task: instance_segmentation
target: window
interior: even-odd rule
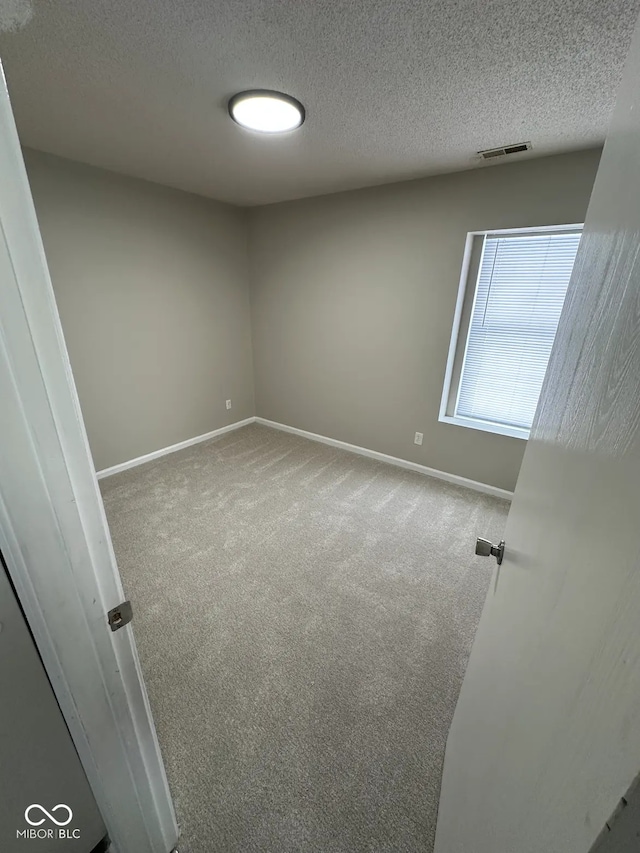
[[[441,421],[528,439],[580,239],[582,225],[573,225],[539,229],[521,229],[468,234],[461,285],[457,305],[440,415]]]

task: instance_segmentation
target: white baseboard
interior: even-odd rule
[[[110,467],[97,472],[97,478],[102,479],[146,463],[161,457],[196,444],[219,436],[255,422],[256,417],[251,417],[212,431],[158,450],[125,462]]]
[[[487,484],[482,483],[463,477],[434,469],[403,459],[341,441],[259,417],[251,417],[207,433],[152,452],[143,456],[124,462],[97,472],[98,479],[102,479],[196,444],[219,436],[255,422],[271,428],[296,435],[357,454],[441,480],[510,501],[513,496],[512,492]]]
[[[454,484],[509,501],[513,498],[513,492],[456,475],[434,469],[406,460],[382,453],[293,427],[268,420],[257,416],[254,421],[265,426],[299,436],[389,464],[416,472]]]

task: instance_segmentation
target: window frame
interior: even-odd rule
[[[444,423],[526,440],[530,437],[530,429],[513,426],[455,414],[468,343],[471,321],[476,303],[479,275],[483,259],[486,237],[519,234],[524,234],[532,236],[560,232],[583,231],[584,223],[567,224],[472,231],[467,233],[447,360],[438,421]]]

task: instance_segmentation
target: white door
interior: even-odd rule
[[[476,638],[447,744],[435,853],[587,853],[640,769],[640,32],[636,32],[588,212],[586,224],[539,407],[506,527],[506,554],[501,567],[497,568]]]
[[[101,814],[118,853],[167,853],[176,844],[178,832],[164,768],[142,678],[131,625],[112,633],[107,622],[107,612],[122,602],[122,590],[64,342],[7,91],[0,69],[0,443],[0,548]]]

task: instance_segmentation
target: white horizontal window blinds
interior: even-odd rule
[[[527,429],[531,426],[581,236],[579,231],[524,235],[486,235],[455,410],[457,416]]]

